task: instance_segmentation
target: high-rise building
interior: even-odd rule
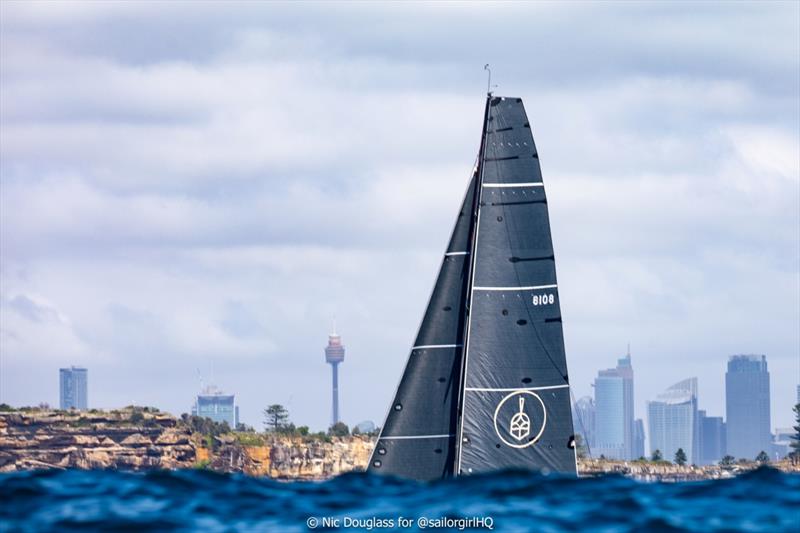
[[[633,440],[634,430],[633,373],[630,352],[625,357],[618,360],[617,367],[613,369],[601,370],[594,382],[595,404],[595,424],[594,433],[595,445],[592,451],[595,456],[603,455],[608,458],[622,459],[626,460],[635,458]]]
[[[636,419],[634,424],[633,447],[632,458],[640,458],[645,456],[645,433],[643,419]]]
[[[733,355],[728,361],[726,378],[727,453],[737,458],[754,459],[762,450],[769,453],[771,445],[770,410],[770,379],[765,355]]]
[[[85,368],[73,367],[67,368],[62,368],[59,370],[60,384],[60,409],[75,409],[84,410],[88,408],[88,370]]]
[[[699,458],[697,464],[704,465],[714,464],[726,455],[726,428],[722,417],[708,417],[705,410],[698,410],[699,430]]]
[[[332,426],[340,421],[339,410],[338,385],[338,365],[344,361],[345,353],[345,348],[342,343],[341,338],[335,331],[335,322],[334,325],[334,330],[329,336],[328,346],[325,349],[326,362],[331,365],[332,369]]]
[[[593,399],[589,396],[584,396],[576,401],[573,407],[573,424],[576,433],[581,435],[584,444],[594,457],[595,454],[594,450],[595,440],[594,430],[595,426],[595,407]]]
[[[650,454],[659,450],[664,458],[671,461],[678,449],[683,449],[690,464],[696,464],[698,459],[697,447],[698,439],[697,378],[690,378],[675,384],[657,396],[655,400],[647,403],[650,444]]]
[[[201,393],[197,395],[192,410],[192,414],[196,416],[207,418],[219,423],[226,422],[231,429],[235,429],[239,423],[238,414],[239,413],[234,394],[225,394],[214,386],[210,385],[203,389]]]

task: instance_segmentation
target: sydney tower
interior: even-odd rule
[[[329,336],[329,340],[325,352],[326,362],[330,364],[332,368],[332,426],[340,421],[339,414],[338,391],[338,365],[344,361],[345,352],[345,348],[342,344],[340,336],[335,331],[335,325],[334,330]]]

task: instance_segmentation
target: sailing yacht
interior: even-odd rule
[[[368,466],[368,472],[422,480],[481,473],[505,469],[526,469],[576,475],[576,450],[555,263],[545,189],[530,125],[521,98],[495,96],[487,94],[478,160],[457,217],[427,309]]]

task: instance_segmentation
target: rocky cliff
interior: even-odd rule
[[[295,436],[258,437],[255,444],[247,445],[234,435],[210,437],[195,432],[170,415],[138,409],[124,409],[107,412],[50,411],[37,410],[0,413],[0,472],[42,468],[103,468],[132,470],[167,469],[202,467],[224,472],[241,472],[252,475],[263,475],[277,478],[321,479],[354,470],[363,470],[366,466],[373,447],[372,438],[360,436],[320,438]]]
[[[222,437],[216,450],[201,448],[197,450],[199,462],[207,461],[210,468],[216,471],[231,472],[241,472],[251,475],[285,479],[323,479],[347,472],[365,470],[374,446],[370,437],[362,436],[350,436],[339,438],[330,437],[330,442],[319,440],[314,438],[288,437],[267,438],[265,444],[254,446],[242,445],[230,437]]]
[[[177,420],[168,415],[156,413],[143,414],[131,421],[132,412],[123,410],[104,413],[53,412],[47,411],[0,413],[0,471],[9,471],[38,468],[115,468],[136,470],[158,468],[190,468],[196,461],[196,447],[188,431],[177,427]]]

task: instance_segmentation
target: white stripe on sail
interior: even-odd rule
[[[567,384],[558,385],[537,387],[530,387],[508,388],[480,388],[466,387],[465,390],[472,392],[503,392],[524,391],[528,391],[547,390],[554,389],[567,388],[570,386]]]
[[[437,435],[420,435],[398,436],[383,436],[378,440],[393,440],[416,439],[441,438],[455,437],[455,434],[441,434]]]
[[[482,186],[484,187],[499,188],[522,187],[542,187],[544,186],[543,182],[525,182],[523,183],[483,183]]]
[[[459,251],[457,252],[448,252],[443,255],[448,256],[453,256],[464,255],[468,255],[471,253],[467,251]]]
[[[557,284],[550,284],[552,285],[530,286],[508,287],[485,287],[473,286],[473,290],[494,291],[504,291],[527,290],[531,290],[550,289],[557,288]]]
[[[426,349],[450,348],[463,347],[463,344],[442,344],[440,345],[425,345],[413,346],[411,350]]]

